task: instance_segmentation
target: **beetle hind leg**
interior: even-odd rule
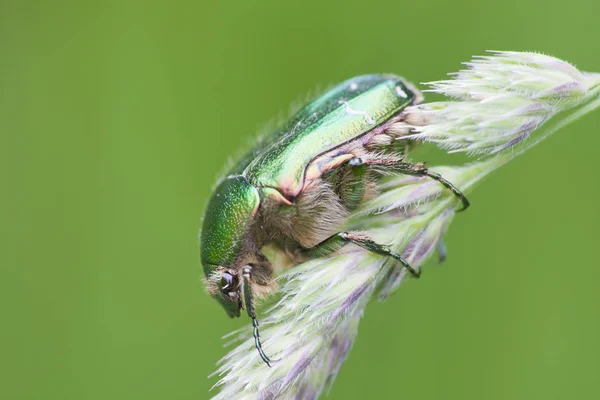
[[[310,258],[326,256],[340,249],[348,243],[352,243],[364,249],[376,254],[391,257],[400,262],[413,277],[419,278],[421,273],[413,268],[411,265],[398,254],[390,250],[388,246],[376,243],[366,234],[357,232],[340,232],[330,237],[312,248],[302,250],[302,255]]]
[[[424,170],[427,171],[422,174],[425,176],[427,176],[439,182],[448,189],[457,197],[462,201],[462,208],[457,211],[463,211],[467,209],[470,205],[469,201],[463,193],[450,182],[437,173],[432,172],[426,169]]]
[[[450,182],[437,173],[433,172],[426,168],[424,163],[413,163],[405,162],[388,158],[379,159],[378,157],[365,161],[370,165],[383,167],[386,170],[402,174],[417,176],[426,176],[437,181],[452,192],[455,196],[461,200],[462,204],[462,208],[457,211],[464,211],[470,206],[470,202],[463,193]]]

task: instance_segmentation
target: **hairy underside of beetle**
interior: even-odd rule
[[[404,162],[409,149],[414,143],[403,140],[398,140],[400,131],[405,136],[405,131],[391,130],[373,136],[369,142],[354,141],[321,157],[339,157],[340,153],[351,155],[346,162],[309,181],[291,205],[275,201],[266,201],[262,204],[259,217],[254,228],[259,247],[270,244],[285,252],[293,264],[302,261],[301,250],[312,248],[338,232],[345,230],[345,224],[350,213],[358,208],[364,200],[378,196],[378,183],[382,176],[393,173],[393,166]],[[416,166],[422,167],[420,163]]]

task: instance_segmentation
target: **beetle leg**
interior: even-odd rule
[[[425,172],[422,173],[422,175],[427,176],[439,182],[444,186],[450,190],[457,197],[462,201],[462,208],[457,211],[463,211],[467,209],[470,205],[469,201],[463,193],[450,182],[444,178],[439,174],[432,172],[425,168]]]
[[[395,172],[408,175],[419,176],[426,176],[439,182],[453,193],[457,197],[461,200],[463,207],[459,211],[464,211],[470,206],[470,202],[463,193],[450,182],[437,173],[430,171],[426,168],[424,163],[411,163],[399,161],[392,164],[387,164],[388,160],[384,164]],[[377,160],[367,160],[367,163],[371,165],[377,165]]]
[[[450,182],[437,173],[429,171],[424,165],[423,163],[413,163],[399,162],[393,166],[394,170],[402,174],[420,176],[426,176],[439,182],[453,193],[457,197],[462,201],[463,207],[459,211],[464,211],[469,207],[470,203],[463,193]]]
[[[243,268],[242,274],[244,283],[243,288],[244,301],[248,315],[252,320],[253,328],[253,334],[255,342],[255,346],[262,360],[271,368],[271,360],[265,354],[260,341],[259,326],[256,313],[254,309],[253,297],[250,282],[252,278],[252,267],[248,265]]]
[[[309,249],[304,249],[302,254],[311,258],[326,256],[340,249],[348,243],[352,243],[364,249],[377,254],[392,257],[401,263],[413,277],[420,278],[420,272],[411,267],[409,263],[398,254],[390,250],[388,246],[376,243],[366,234],[357,232],[339,232],[313,247]]]
[[[365,194],[365,188],[368,171],[367,170],[367,164],[360,158],[355,157],[348,161],[348,165],[350,169],[342,185],[342,190],[340,194],[341,201],[347,209],[351,211],[356,209],[359,205]]]

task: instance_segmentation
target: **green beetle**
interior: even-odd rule
[[[279,128],[264,138],[242,158],[216,187],[206,209],[200,238],[201,256],[207,290],[224,308],[230,317],[238,317],[244,306],[253,323],[256,348],[264,362],[270,366],[271,361],[265,354],[260,343],[257,318],[253,302],[253,297],[269,295],[275,288],[272,265],[260,250],[267,244],[283,251],[296,262],[332,253],[350,242],[372,252],[395,258],[415,277],[420,276],[401,256],[389,250],[387,246],[376,243],[363,233],[341,231],[347,216],[356,209],[364,198],[375,195],[373,183],[385,173],[398,173],[431,177],[452,191],[463,203],[463,210],[469,206],[468,200],[450,182],[425,168],[424,163],[405,163],[406,146],[398,146],[398,134],[387,130],[391,123],[402,121],[404,108],[422,102],[422,96],[418,90],[397,75],[366,75],[350,79],[336,86],[309,103]]]

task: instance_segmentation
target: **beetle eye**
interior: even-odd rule
[[[234,276],[227,272],[226,272],[222,274],[221,283],[221,289],[226,292],[233,292],[237,289],[236,279],[234,279]]]
[[[228,292],[227,295],[229,296],[230,300],[234,301],[238,299],[239,295],[237,292]]]

